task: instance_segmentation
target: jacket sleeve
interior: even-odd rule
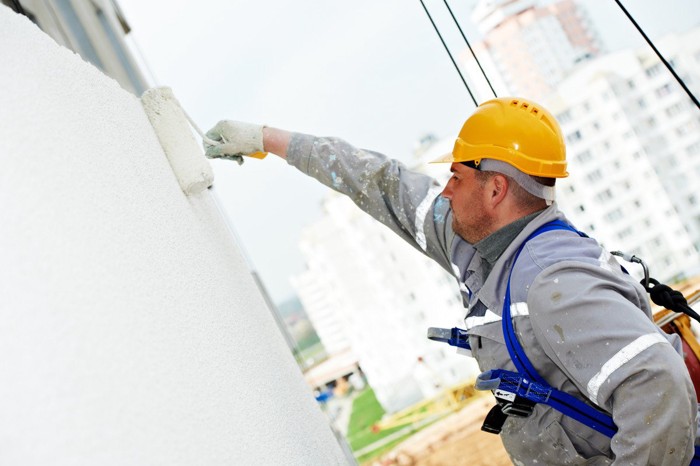
[[[622,280],[612,272],[591,264],[562,262],[546,269],[536,277],[528,294],[530,317],[536,337],[549,357],[590,401],[611,413],[618,430],[611,443],[616,465],[644,464],[665,465],[688,464],[693,455],[693,446],[695,438],[697,405],[695,392],[682,357],[669,341],[669,337],[660,330],[639,307],[643,298],[632,283]]]
[[[346,195],[361,209],[389,228],[417,249],[437,261],[447,272],[454,273],[449,258],[450,245],[455,236],[451,226],[451,213],[448,201],[440,196],[441,188],[436,180],[426,175],[410,171],[402,164],[381,154],[357,148],[340,139],[316,137],[297,133],[293,135],[287,154],[288,163],[336,191]]]

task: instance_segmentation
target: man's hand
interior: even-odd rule
[[[226,120],[218,122],[211,130],[206,133],[206,137],[218,143],[214,145],[205,140],[204,144],[205,154],[207,158],[220,158],[230,160],[234,160],[241,164],[244,162],[242,156],[251,156],[257,158],[262,158],[268,155],[264,152],[263,137],[263,126],[254,124]]]

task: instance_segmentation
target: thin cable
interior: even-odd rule
[[[688,95],[698,108],[700,108],[700,103],[681,78],[677,74],[671,65],[668,63],[642,29],[622,4],[619,0],[614,0],[640,33],[659,58],[671,73]]]
[[[448,3],[447,0],[443,0],[443,1],[449,12],[453,20],[464,40],[468,48],[471,53],[494,96],[494,97],[498,97],[496,92],[493,87],[486,73],[482,67],[476,55],[469,42],[453,12]]]
[[[475,106],[479,106],[467,83],[446,44],[443,38],[424,3],[423,0],[420,0],[421,5],[422,5],[424,10],[444,47],[448,55],[466,88]]]

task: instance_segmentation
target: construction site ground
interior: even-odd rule
[[[463,409],[420,431],[380,457],[366,463],[365,466],[387,466],[391,465],[412,466],[456,466],[460,465],[481,466],[508,466],[512,465],[503,447],[499,436],[483,432],[480,428],[484,417],[494,404],[493,397],[478,397]]]

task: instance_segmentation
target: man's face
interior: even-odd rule
[[[487,184],[483,183],[476,169],[471,168],[459,163],[453,163],[450,168],[452,175],[443,191],[442,196],[449,200],[453,215],[452,227],[455,232],[469,243],[474,244],[490,234],[491,215],[487,207],[486,198]]]

